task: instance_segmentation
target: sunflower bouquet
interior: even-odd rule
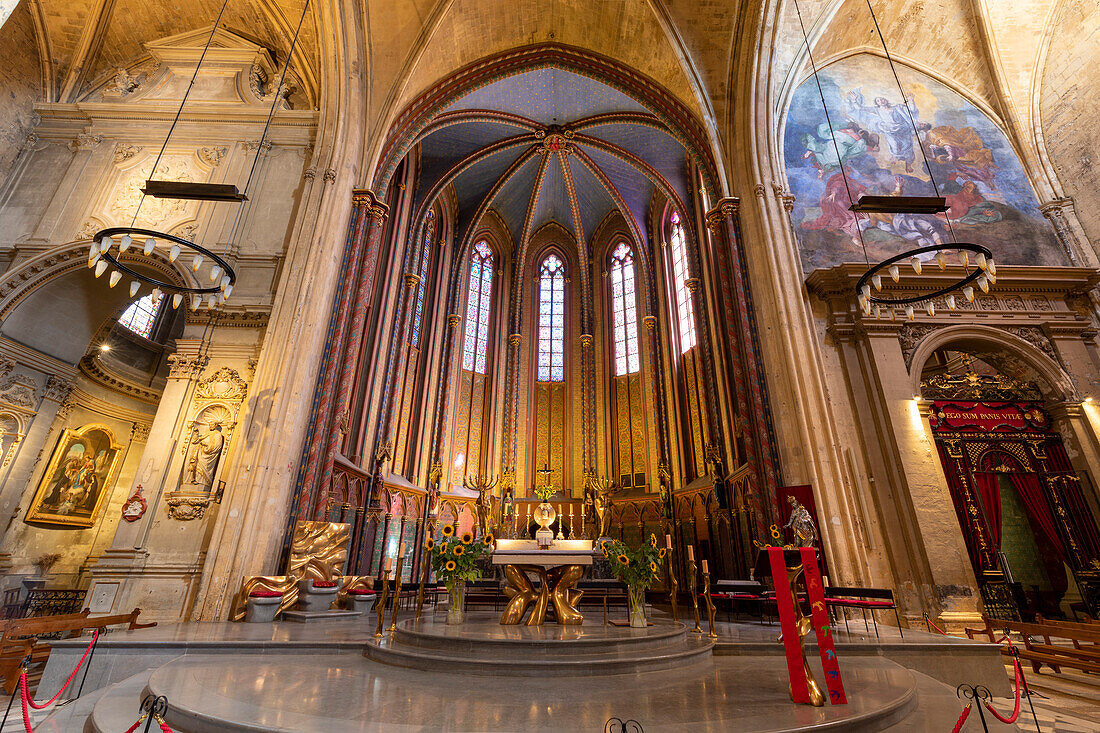
[[[490,533],[475,543],[473,534],[467,531],[458,536],[456,526],[449,524],[442,528],[442,537],[437,541],[433,538],[429,538],[428,547],[431,552],[431,566],[438,579],[449,586],[457,581],[472,581],[481,577],[479,561],[484,555],[491,552],[495,540]]]
[[[784,542],[781,530],[776,524],[772,524],[770,528],[770,539],[766,539],[764,542],[754,539],[752,544],[758,549],[763,549],[769,547],[781,547],[785,549],[792,549],[794,545]]]
[[[632,548],[621,541],[605,539],[600,544],[600,549],[608,560],[614,575],[628,586],[644,588],[650,587],[660,576],[661,565],[667,549],[658,546],[656,536],[651,534],[649,539],[636,548]]]

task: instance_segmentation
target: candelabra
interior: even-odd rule
[[[492,521],[492,491],[498,482],[498,478],[479,474],[472,477],[468,476],[463,476],[463,486],[470,490],[478,492],[478,497],[475,503],[475,507],[479,530],[482,538],[493,532]]]

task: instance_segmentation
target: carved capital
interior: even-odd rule
[[[656,316],[652,315],[647,315],[642,318],[643,325],[644,324],[648,330],[652,331],[656,330],[657,320]]]
[[[403,275],[403,280],[406,287],[411,290],[415,288],[420,282],[420,276],[415,274],[407,273]]]
[[[136,442],[147,442],[150,434],[151,425],[146,423],[135,423],[132,428],[131,435],[131,439]]]
[[[522,339],[521,334],[517,333],[509,335],[508,340],[510,345],[514,347],[518,347],[521,343]]]
[[[54,375],[50,375],[46,377],[44,397],[59,403],[64,402],[68,397],[72,391],[75,385],[74,380],[61,378]]]
[[[173,354],[168,357],[169,369],[169,378],[174,379],[191,379],[197,376],[205,366],[207,361],[206,357],[201,358],[197,355],[181,354]]]
[[[219,165],[228,151],[228,148],[224,146],[206,146],[198,148],[197,153],[198,157],[205,163],[213,167],[215,167]]]
[[[457,328],[460,324],[462,320],[461,316],[456,314],[452,314],[447,317],[448,324],[452,329]]]
[[[693,293],[697,292],[700,286],[701,282],[699,278],[687,278],[684,283],[688,290]]]
[[[593,336],[590,334],[582,334],[580,337],[580,342],[583,348],[590,348],[593,343]]]
[[[334,183],[337,177],[337,173],[335,169],[330,168],[325,171],[323,177],[323,181],[330,183]]]
[[[171,492],[165,495],[168,515],[174,520],[183,521],[201,520],[204,516],[207,508],[213,500],[213,496],[203,493]]]

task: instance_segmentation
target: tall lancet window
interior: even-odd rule
[[[463,359],[463,369],[482,374],[486,374],[490,310],[494,268],[493,253],[484,240],[474,246],[470,258],[471,262],[469,275]]]
[[[615,375],[620,376],[638,372],[640,368],[635,295],[634,263],[632,253],[627,244],[623,242],[616,247],[612,254],[610,265],[611,291],[613,318],[613,340],[615,352]]]
[[[608,265],[610,292],[612,368],[611,387],[611,403],[613,447],[612,460],[619,486],[642,488],[646,486],[645,441],[646,432],[642,392],[642,380],[638,341],[637,298],[635,287],[635,269],[632,250],[626,242],[620,242],[612,249]]]
[[[491,338],[493,289],[496,270],[496,262],[493,250],[485,240],[479,240],[470,250],[468,256],[468,272],[463,337],[462,367],[460,372],[452,429],[452,483],[461,485],[463,476],[487,472],[488,452],[491,416]]]
[[[414,406],[418,399],[417,395],[423,392],[423,385],[421,365],[424,349],[422,342],[426,340],[423,332],[425,309],[429,303],[429,299],[433,245],[436,240],[436,214],[434,209],[429,209],[420,230],[420,236],[412,242],[408,271],[418,276],[406,345],[405,373],[399,384],[399,421],[393,464],[394,473],[414,475],[415,463],[412,459],[417,449],[418,416]]]
[[[539,274],[538,382],[564,382],[564,333],[565,329],[564,298],[565,287],[564,264],[556,255],[552,254],[543,259]]]
[[[533,481],[541,485],[548,482],[567,493],[571,490],[567,456],[570,441],[567,397],[568,391],[566,361],[567,330],[566,275],[565,263],[559,254],[549,253],[541,260],[535,273],[534,293],[538,304],[537,310],[534,314],[537,331],[535,360],[534,409],[531,428],[532,444],[530,471]]]
[[[690,291],[685,283],[688,278],[687,245],[683,226],[678,212],[672,212],[670,219],[670,240],[674,285],[680,340],[681,353],[684,353],[696,345],[696,335],[694,314]]]

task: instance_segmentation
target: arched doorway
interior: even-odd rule
[[[921,398],[930,402],[929,422],[988,616],[1002,618],[1066,617],[1082,610],[1097,614],[1097,570],[1100,566],[1100,536],[1088,497],[1092,494],[1074,468],[1048,409],[1051,390],[1039,374],[1006,348],[984,351],[971,345],[945,345],[934,351],[925,363],[921,376]]]

